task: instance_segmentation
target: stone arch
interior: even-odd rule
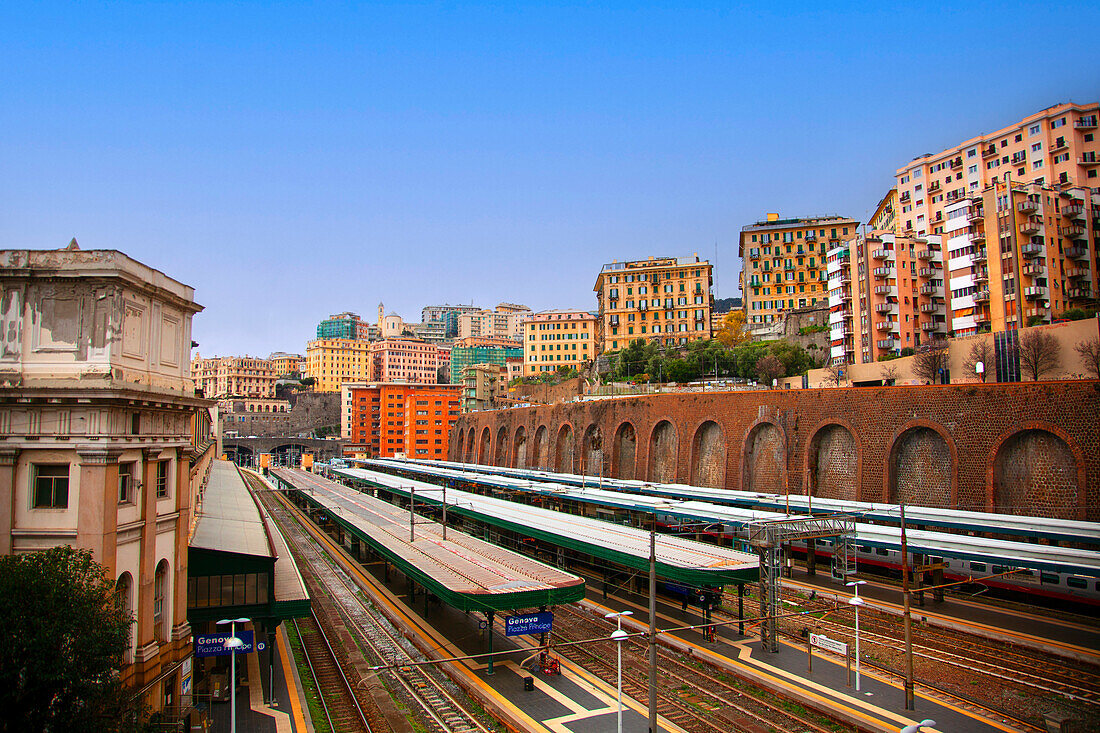
[[[636,432],[634,426],[631,422],[623,422],[617,427],[612,448],[612,474],[615,478],[630,480],[635,478],[636,462]]]
[[[722,429],[718,423],[712,420],[706,420],[696,428],[692,443],[691,485],[717,488],[724,485],[726,460],[726,443]]]
[[[602,431],[598,424],[591,424],[586,428],[582,444],[583,464],[580,468],[583,473],[593,476],[603,476],[606,471],[604,464],[604,451]]]
[[[806,492],[809,496],[854,501],[860,500],[862,456],[851,427],[837,422],[829,422],[820,426],[813,433],[807,448],[805,466],[805,480]]]
[[[477,463],[481,465],[487,464],[491,458],[491,429],[487,426],[482,429],[481,437],[478,448],[477,459]]]
[[[508,466],[508,452],[507,429],[503,425],[498,428],[496,439],[496,449],[494,465],[499,466]]]
[[[675,428],[669,420],[661,420],[656,424],[651,433],[649,443],[648,480],[657,483],[669,483],[677,481],[676,470],[678,446],[678,442]]]
[[[955,480],[956,470],[955,451],[953,443],[942,427],[927,421],[920,420],[909,423],[896,435],[889,452],[887,463],[887,502],[896,504],[903,502],[910,505],[949,508],[955,505]]]
[[[455,442],[455,450],[453,453],[453,459],[460,462],[464,459],[465,431],[461,428],[456,431]]]
[[[516,430],[513,437],[512,458],[512,466],[516,468],[527,468],[527,440],[526,431],[523,426],[519,426]]]
[[[778,425],[767,421],[760,421],[750,429],[744,444],[743,457],[743,480],[742,485],[745,491],[775,494],[784,494],[786,486],[786,449],[784,433]]]
[[[555,468],[556,472],[570,473],[574,473],[574,432],[571,423],[563,423],[558,431],[555,448],[555,455],[556,459]]]
[[[476,454],[475,441],[475,428],[471,426],[468,432],[466,446],[466,454],[463,462],[470,463],[474,462]]]
[[[544,469],[549,466],[548,428],[544,425],[540,425],[536,430],[534,440],[534,448],[532,466],[533,468]]]
[[[992,491],[993,511],[998,513],[1047,517],[1068,520],[1084,519],[1083,495],[1079,464],[1074,451],[1064,438],[1043,427],[1029,427],[1004,437],[995,451],[993,461]]]

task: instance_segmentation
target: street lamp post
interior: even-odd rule
[[[230,635],[224,642],[224,647],[231,649],[231,673],[230,677],[231,705],[231,722],[230,733],[236,733],[236,697],[235,693],[236,687],[235,662],[236,650],[245,643],[235,635],[235,627],[237,623],[247,623],[251,619],[242,617],[235,619],[226,619],[217,621],[216,625],[230,624],[231,628]]]
[[[617,650],[617,733],[622,733],[622,641],[628,637],[628,634],[621,629],[621,618],[624,616],[634,615],[631,610],[607,613],[604,618],[616,618],[617,624],[617,629],[612,633],[610,638],[616,642]]]
[[[847,602],[855,608],[855,649],[856,691],[859,692],[861,683],[860,670],[859,618],[859,607],[865,604],[863,600],[859,595],[859,586],[867,582],[862,580],[858,580],[846,583],[846,585],[854,588],[854,596]]]

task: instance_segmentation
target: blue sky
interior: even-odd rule
[[[535,308],[596,307],[591,287],[602,263],[655,255],[717,255],[716,296],[736,295],[738,231],[772,210],[787,216],[838,213],[865,220],[903,163],[1062,101],[1100,100],[1100,49],[1092,32],[1100,23],[1100,3],[926,5],[662,3],[77,3],[0,3],[0,243],[2,248],[55,248],[76,236],[83,248],[116,248],[193,286],[206,309],[194,322],[203,355],[303,350],[318,319],[346,309],[373,316],[379,301],[413,321],[428,302],[523,302]]]

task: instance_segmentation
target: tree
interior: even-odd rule
[[[1095,337],[1081,342],[1075,345],[1075,350],[1080,357],[1085,367],[1086,374],[1095,379],[1100,379],[1100,338]]]
[[[93,560],[90,551],[64,546],[38,552],[0,557],[0,711],[0,731],[114,731],[137,730],[137,701],[121,683],[118,672],[129,644],[132,619],[101,566]]]
[[[918,380],[927,384],[934,384],[939,382],[948,367],[948,349],[946,344],[943,340],[932,342],[920,348],[914,355],[912,372]]]
[[[964,362],[964,368],[968,374],[975,374],[983,383],[987,381],[987,375],[996,369],[996,356],[993,344],[987,338],[980,338],[971,343]],[[983,366],[983,373],[977,374],[977,366],[980,362]]]
[[[880,373],[884,383],[888,383],[895,386],[900,376],[900,371],[897,365],[892,363],[887,363],[881,368]]]
[[[845,381],[844,374],[844,364],[841,362],[833,362],[825,366],[825,373],[823,379],[825,384],[839,387]]]
[[[745,317],[744,312],[738,309],[728,313],[723,317],[719,331],[716,335],[716,339],[724,346],[728,348],[739,346],[749,342],[752,338],[744,331]]]
[[[1057,340],[1052,334],[1039,330],[1030,330],[1019,337],[1019,354],[1021,370],[1034,381],[1038,381],[1045,375],[1056,370],[1060,367],[1060,347]]]
[[[756,364],[756,371],[758,380],[767,386],[771,386],[774,380],[784,375],[785,369],[781,361],[774,355],[770,354],[760,359]]]

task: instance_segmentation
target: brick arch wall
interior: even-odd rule
[[[532,467],[537,468],[548,467],[550,446],[549,439],[549,430],[546,425],[539,425],[535,432],[533,460]]]
[[[624,421],[616,428],[614,441],[612,447],[612,475],[617,478],[631,480],[635,478],[637,450],[637,432],[633,424],[628,421]]]
[[[852,426],[846,421],[826,421],[812,430],[805,456],[803,487],[806,494],[817,497],[855,501],[860,500],[859,491],[862,467],[861,452]]]
[[[941,425],[924,419],[916,419],[908,422],[897,431],[889,453],[886,475],[886,493],[883,500],[889,503],[904,503],[918,506],[952,508],[957,507],[956,459],[957,455],[953,439]]]
[[[765,420],[759,420],[749,430],[744,440],[742,449],[743,463],[743,486],[746,491],[766,493],[786,493],[786,441],[782,429],[775,423]]]
[[[605,454],[602,431],[599,425],[594,423],[587,427],[584,434],[581,451],[583,458],[583,472],[588,475],[604,475],[607,469],[604,463]]]
[[[570,473],[574,472],[575,431],[570,423],[564,423],[557,429],[554,451],[554,468],[559,472]]]
[[[999,513],[1034,516],[1038,515],[1063,519],[1084,519],[1087,513],[1079,487],[1082,469],[1080,458],[1067,441],[1048,426],[1040,426],[1030,423],[1017,432],[1003,438],[994,453],[992,467],[992,510]]]
[[[1093,380],[1059,382],[940,385],[655,395],[466,414],[458,418],[458,428],[467,430],[464,450],[475,450],[482,427],[526,424],[529,436],[545,425],[547,444],[541,464],[554,467],[557,430],[562,424],[581,425],[599,424],[604,438],[612,442],[621,423],[630,422],[635,429],[635,478],[650,478],[650,435],[659,421],[668,419],[679,439],[673,452],[678,481],[690,481],[692,439],[697,425],[712,418],[722,429],[727,449],[723,485],[734,490],[744,488],[743,439],[758,420],[765,419],[781,427],[786,437],[786,469],[791,493],[805,493],[811,486],[806,457],[815,434],[826,423],[840,423],[850,430],[859,448],[861,466],[855,479],[861,501],[883,501],[889,492],[887,465],[893,444],[910,422],[923,420],[941,427],[953,447],[955,504],[959,509],[991,510],[995,455],[1001,442],[1030,422],[1041,423],[1070,446],[1078,463],[1079,502],[1085,519],[1100,520],[1100,391],[1100,382]],[[451,456],[457,456],[458,441],[452,441]],[[535,445],[530,446],[529,454],[534,462]]]
[[[527,468],[527,437],[525,427],[521,424],[516,430],[513,437],[512,466],[518,468]]]
[[[491,443],[491,427],[485,426],[482,430],[480,440],[478,445],[477,462],[480,464],[486,464],[490,463],[492,458]]]
[[[677,478],[678,438],[676,428],[670,420],[661,420],[653,426],[648,442],[648,463],[647,480],[656,483],[676,482]]]
[[[469,429],[467,438],[465,462],[472,463],[476,461],[477,454],[475,446],[476,434],[476,428],[472,425]]]
[[[692,452],[690,482],[695,485],[717,488],[722,487],[725,482],[726,454],[727,450],[726,441],[721,426],[714,420],[705,420],[695,430],[691,448]]]
[[[505,425],[501,425],[496,432],[496,450],[495,454],[494,465],[508,465],[509,460],[508,441],[508,427]]]

